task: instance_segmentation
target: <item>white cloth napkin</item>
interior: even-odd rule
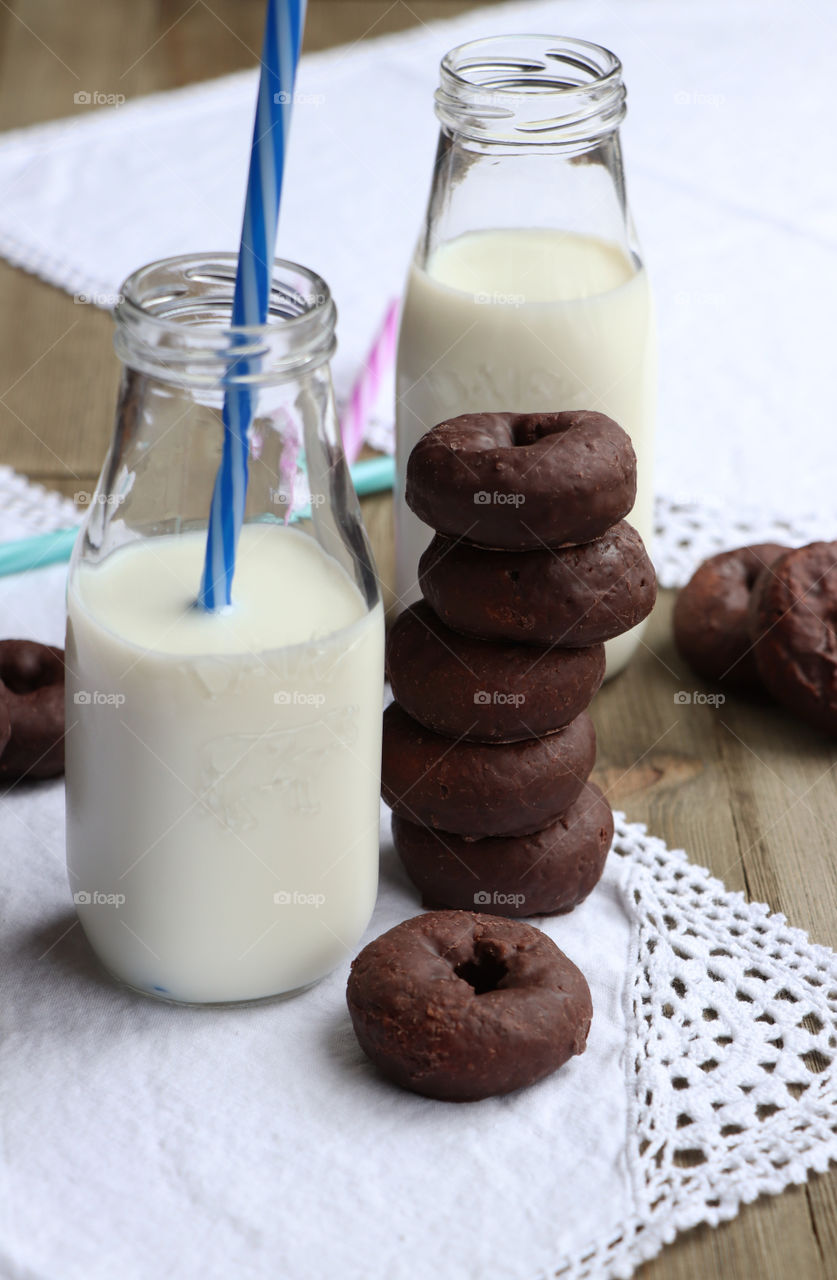
[[[76,920],[64,867],[62,782],[15,787],[0,799],[0,1271],[11,1280],[153,1280],[166,1276],[253,1280],[416,1280],[532,1280],[563,1268],[562,1280],[625,1277],[683,1228],[733,1216],[742,1200],[777,1191],[837,1156],[833,1039],[837,1025],[837,957],[709,878],[708,874],[622,818],[603,882],[571,916],[536,922],[585,970],[595,1013],[587,1051],[545,1082],[506,1098],[461,1105],[432,1102],[400,1091],[377,1076],[354,1040],[345,1005],[346,965],[297,999],[249,1009],[204,1011],[162,1006],[116,988],[97,967]],[[62,642],[65,568],[59,566],[0,580],[2,633]],[[383,820],[381,893],[367,940],[421,909],[392,850]],[[32,514],[6,520],[22,535],[39,526]]]
[[[676,578],[677,547],[685,529],[702,552],[791,528],[793,540],[832,534],[837,510],[834,497],[833,297],[837,294],[837,173],[828,149],[837,129],[837,101],[832,86],[832,52],[837,40],[837,9],[825,0],[775,0],[767,12],[753,0],[621,0],[526,0],[302,59],[279,238],[281,252],[321,271],[333,289],[341,316],[335,372],[338,395],[344,399],[390,298],[400,291],[426,201],[437,125],[431,108],[439,57],[451,45],[486,33],[550,30],[603,42],[623,57],[630,109],[624,130],[629,192],[658,297],[661,353],[661,402],[658,459],[664,581]],[[125,275],[142,262],[181,251],[236,248],[249,150],[256,73],[247,73],[8,135],[0,143],[0,254],[63,287],[107,307]]]

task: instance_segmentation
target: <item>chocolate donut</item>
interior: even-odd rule
[[[765,686],[778,701],[815,726],[829,733],[837,733],[837,542],[815,542],[799,549],[787,551],[759,575],[750,599],[750,632],[758,671]]]
[[[389,1079],[414,1092],[441,1100],[470,1101],[511,1092],[546,1077],[585,1048],[592,1015],[592,1001],[584,975],[545,934],[528,924],[465,911],[440,911],[417,916],[394,927],[367,945],[353,962],[347,986],[347,1002],[354,1030],[363,1051]]]
[[[0,642],[0,698],[10,721],[10,737],[0,756],[0,780],[41,779],[61,774],[64,769],[64,649],[25,640],[8,639]]]
[[[414,513],[432,529],[490,547],[522,550],[586,542],[598,537],[630,511],[636,497],[636,458],[629,436],[607,415],[590,411],[534,413],[470,413],[442,422],[425,433],[411,452],[407,467],[405,500]]]
[[[716,554],[702,563],[677,597],[673,615],[674,640],[678,651],[696,674],[706,680],[744,688],[761,687],[750,638],[749,623],[749,605],[752,588],[761,570],[789,548],[765,542]]]
[[[584,711],[564,729],[548,737],[501,744],[488,744],[445,738],[423,727],[394,702],[385,710],[383,722],[382,796],[393,812],[416,823],[473,837],[529,834],[549,825],[575,801],[595,763],[595,731],[589,715]]]
[[[622,520],[600,538],[583,546],[559,549],[516,552],[487,550],[437,535],[421,557],[418,576],[422,592],[438,616],[452,629],[489,639],[545,646],[583,647],[611,639],[638,624],[651,612],[656,598],[656,575],[639,533]]]
[[[446,627],[424,600],[403,612],[390,630],[387,643],[387,666],[395,699],[420,724],[442,735],[484,742],[507,742],[545,735],[564,727],[587,707],[603,680],[605,668],[604,646],[597,645],[581,649],[537,649],[514,644],[490,642],[467,637]]]
[[[507,917],[521,917],[567,913],[585,899],[600,880],[613,836],[612,810],[598,787],[588,782],[579,797],[555,823],[531,835],[512,838],[490,837],[470,842],[460,835],[432,830],[394,815],[391,823],[394,846],[413,884],[421,891],[423,906],[469,909]]]

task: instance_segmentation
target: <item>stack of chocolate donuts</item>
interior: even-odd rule
[[[632,628],[648,615],[656,598],[656,577],[640,537],[624,519],[636,497],[636,461],[629,437],[613,420],[597,412],[579,412],[467,414],[437,425],[423,436],[408,459],[406,500],[417,516],[437,532],[418,568],[424,599],[401,614],[390,633],[386,658],[395,701],[385,712],[382,793],[393,812],[394,846],[426,906],[466,909],[508,917],[568,912],[588,895],[601,875],[614,830],[610,806],[589,777],[595,761],[595,731],[586,709],[605,676],[604,642]]]

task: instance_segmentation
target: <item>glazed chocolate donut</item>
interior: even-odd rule
[[[761,685],[751,644],[749,628],[749,604],[751,591],[761,570],[789,548],[777,544],[765,543],[740,548],[715,555],[703,562],[677,597],[673,617],[674,640],[679,653],[694,671],[705,680],[725,683],[731,686],[755,688]]]
[[[0,701],[4,706],[10,722],[11,732],[7,745],[0,755],[0,780],[41,779],[56,776],[64,771],[64,649],[25,640],[0,640]]]
[[[367,945],[353,962],[347,986],[347,1002],[354,1030],[363,1051],[390,1080],[414,1092],[443,1101],[470,1101],[511,1092],[546,1077],[585,1048],[592,1016],[592,1000],[584,975],[545,934],[528,924],[465,911],[438,911],[418,916],[397,925]]]
[[[442,735],[484,742],[508,742],[546,735],[564,727],[588,706],[604,678],[605,660],[603,644],[580,649],[537,649],[514,644],[489,642],[464,636],[446,627],[423,600],[401,614],[389,632],[387,644],[387,666],[395,699],[420,724]]]
[[[650,613],[656,598],[656,575],[639,534],[623,520],[597,540],[580,547],[520,552],[487,550],[437,535],[421,558],[419,568],[420,588],[437,615],[452,629],[489,639],[545,646],[582,647],[608,640],[634,627]]]
[[[629,435],[608,416],[590,411],[536,413],[470,413],[445,421],[425,432],[412,451],[407,464],[405,500],[414,513],[432,529],[490,547],[522,550],[588,542],[604,533],[631,510],[636,496],[636,459]]]
[[[588,782],[577,800],[555,823],[532,835],[513,838],[490,837],[470,842],[461,836],[424,827],[397,816],[391,820],[394,846],[413,884],[421,891],[423,906],[469,909],[512,918],[568,913],[588,896],[600,879],[613,837],[612,810],[598,787]]]
[[[799,549],[787,551],[759,575],[750,599],[750,632],[758,671],[765,686],[778,701],[815,726],[829,733],[837,733],[837,542],[815,542]]]
[[[474,837],[528,834],[550,824],[576,800],[595,762],[595,731],[589,715],[585,711],[564,729],[545,738],[501,744],[486,744],[446,738],[429,731],[409,716],[396,702],[384,712],[382,775],[382,796],[393,812],[419,824]]]

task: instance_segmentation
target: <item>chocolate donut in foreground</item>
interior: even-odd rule
[[[837,542],[816,542],[795,550],[789,550],[759,575],[750,599],[750,631],[758,672],[765,686],[778,701],[808,722],[830,734],[837,734]]]
[[[760,688],[761,684],[750,637],[749,618],[750,595],[759,574],[789,548],[766,542],[715,554],[701,564],[677,596],[673,616],[673,628],[676,647],[693,671],[705,680],[742,688]]]
[[[383,714],[382,796],[393,812],[414,822],[476,838],[492,835],[524,835],[545,827],[566,811],[581,792],[595,762],[595,729],[587,712],[583,712],[563,730],[543,738],[500,744],[490,744],[445,738],[423,727],[395,702]]]
[[[562,914],[570,911],[587,897],[600,880],[613,837],[613,812],[598,787],[588,782],[576,801],[553,824],[531,835],[515,837],[490,837],[470,842],[461,836],[418,825],[394,814],[391,822],[394,846],[413,884],[420,890],[424,907],[460,908],[508,917]]]
[[[64,649],[27,640],[9,639],[0,642],[0,701],[4,709],[0,719],[9,718],[10,736],[0,755],[0,781],[35,780],[60,775],[64,769]]]
[[[427,431],[413,448],[407,464],[405,500],[414,513],[432,529],[493,548],[528,549],[588,542],[603,534],[632,509],[636,494],[636,458],[629,436],[614,420],[599,412],[576,410],[539,413],[469,413],[443,422]]]
[[[491,642],[465,636],[446,627],[424,600],[404,611],[390,629],[387,641],[387,666],[395,700],[420,724],[442,735],[484,742],[509,742],[549,734],[569,724],[588,706],[604,678],[605,657],[603,644],[580,649],[523,647],[517,644]]]
[[[656,576],[640,535],[624,519],[595,541],[583,546],[518,552],[489,550],[437,535],[420,558],[419,581],[423,594],[437,615],[452,629],[491,640],[546,646],[581,647],[603,642],[627,631],[647,617],[656,601]]]
[[[353,962],[347,988],[347,1002],[354,1030],[363,1051],[396,1084],[425,1096],[448,1101],[472,1101],[506,1093],[531,1084],[554,1072],[572,1056],[584,1052],[592,1016],[592,1000],[584,976],[545,934],[528,924],[465,911],[438,911],[408,919],[368,944]]]

